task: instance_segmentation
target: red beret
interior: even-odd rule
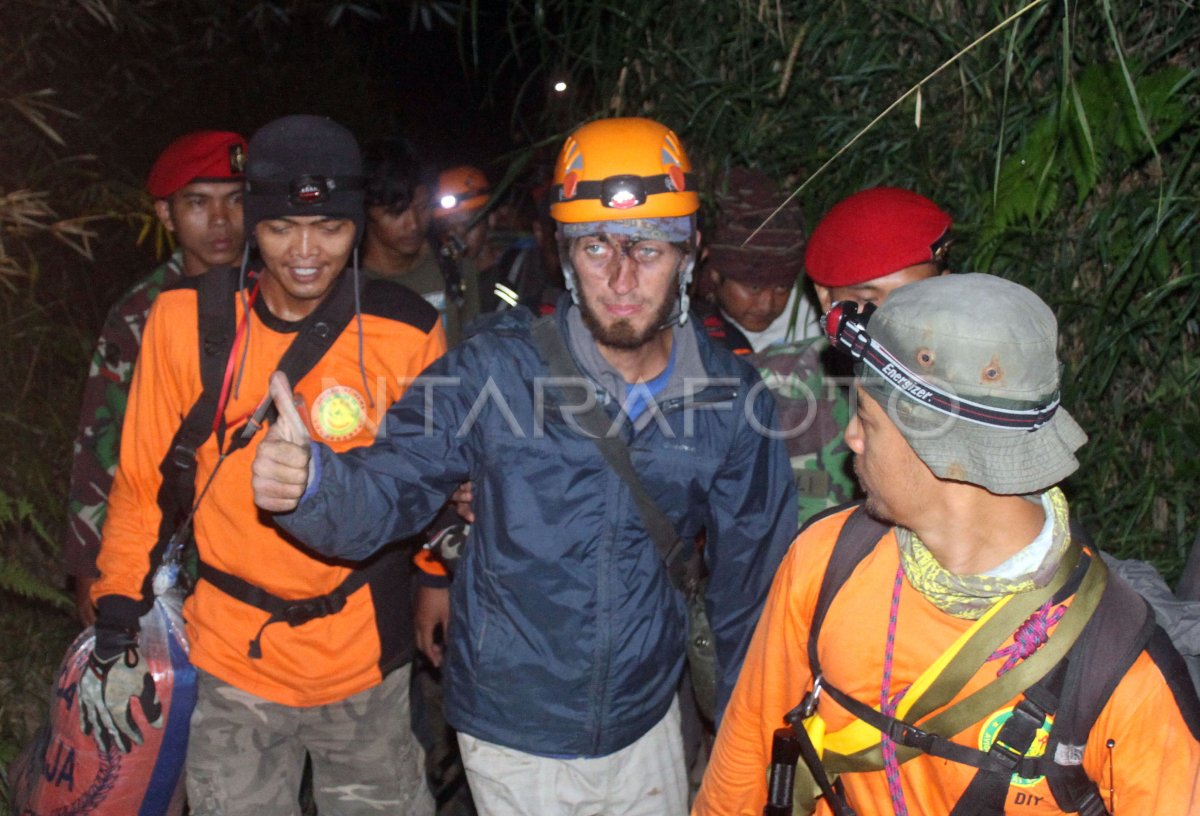
[[[247,144],[245,139],[237,133],[217,131],[198,131],[181,136],[169,145],[159,156],[152,167],[147,180],[146,189],[156,199],[166,198],[193,181],[242,181]]]
[[[921,195],[897,188],[879,187],[857,192],[837,203],[817,225],[809,239],[805,255],[805,270],[814,283],[829,287],[857,285],[911,266],[932,261],[937,245],[952,224],[952,219],[934,203]]]

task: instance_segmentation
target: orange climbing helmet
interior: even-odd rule
[[[630,117],[597,120],[583,125],[567,137],[556,163],[550,200],[550,217],[561,223],[582,223],[614,220],[677,217],[695,214],[700,204],[690,161],[677,135],[666,126],[646,118]]]
[[[480,209],[488,203],[491,190],[489,181],[481,169],[462,164],[439,173],[436,192],[434,218],[442,218],[458,212],[470,212]]]

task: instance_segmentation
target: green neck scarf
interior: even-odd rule
[[[901,564],[908,582],[940,610],[958,618],[977,620],[1001,597],[1044,586],[1051,578],[1070,541],[1068,504],[1060,489],[1056,487],[1047,492],[1053,512],[1051,545],[1039,566],[1029,573],[1013,578],[1004,578],[986,575],[956,575],[945,569],[913,532],[901,527],[896,528]]]

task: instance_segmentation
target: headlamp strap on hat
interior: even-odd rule
[[[340,176],[304,175],[285,182],[271,181],[247,181],[246,192],[253,195],[287,194],[290,205],[302,207],[326,202],[335,191],[355,191],[365,189],[365,179],[360,176]]]
[[[649,196],[669,192],[681,192],[686,189],[694,189],[696,182],[693,173],[682,173],[683,184],[679,186],[669,173],[654,176],[616,175],[600,180],[579,181],[572,184],[557,184],[552,189],[552,201],[561,201],[588,199],[598,199],[605,208],[628,209],[645,203]]]
[[[857,302],[839,300],[822,319],[824,330],[831,343],[871,368],[893,386],[911,399],[936,411],[982,425],[1012,430],[1036,430],[1051,420],[1061,402],[1057,392],[1048,403],[1025,409],[1008,409],[987,405],[956,396],[927,381],[909,369],[880,344],[872,340],[866,329],[869,318],[875,310],[874,304],[867,304],[860,313]]]

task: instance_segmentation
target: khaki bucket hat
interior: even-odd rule
[[[996,494],[1026,494],[1040,491],[1064,479],[1079,467],[1074,453],[1086,442],[1086,434],[1059,403],[1061,367],[1057,355],[1057,322],[1051,309],[1031,290],[1010,281],[986,274],[959,274],[930,278],[898,288],[868,320],[831,309],[828,325],[834,343],[857,358],[855,369],[862,387],[883,406],[917,455],[940,478],[974,483]]]

